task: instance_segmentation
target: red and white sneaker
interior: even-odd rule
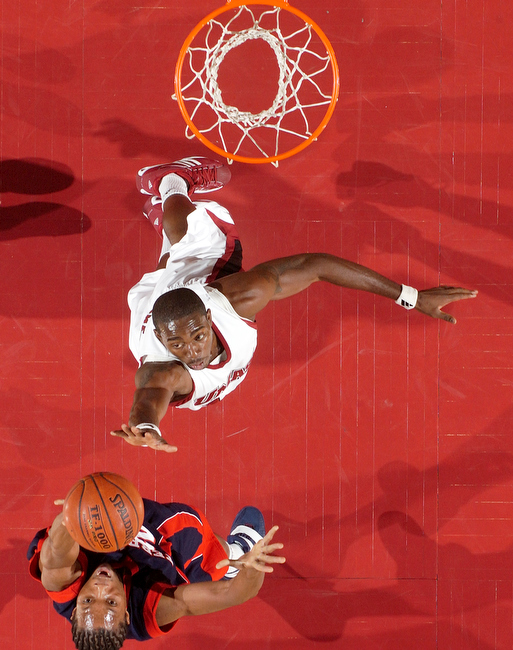
[[[159,196],[158,190],[161,179],[167,174],[175,173],[186,181],[189,195],[212,192],[220,189],[230,181],[231,173],[223,163],[209,158],[199,156],[186,158],[170,163],[141,168],[137,176],[136,185],[141,193],[150,195]]]
[[[151,196],[146,201],[143,208],[143,214],[150,222],[154,228],[161,237],[163,236],[163,215],[162,200],[156,196]]]

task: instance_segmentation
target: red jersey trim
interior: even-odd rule
[[[45,537],[39,540],[37,547],[32,557],[29,562],[29,570],[30,574],[33,578],[39,582],[41,582],[41,572],[39,566],[40,553],[42,548],[43,543],[48,536],[49,528],[46,531]]]
[[[230,361],[232,357],[232,353],[230,348],[225,339],[219,331],[213,322],[212,324],[212,328],[216,336],[221,343],[227,356],[226,359],[217,364],[211,364],[207,367],[214,370],[216,369],[220,369]]]
[[[242,249],[236,226],[220,219],[214,214],[210,210],[206,209],[207,214],[217,227],[226,237],[226,246],[225,251],[222,257],[218,259],[212,271],[206,280],[206,284],[211,283],[220,276],[232,274],[241,270],[242,262]],[[238,242],[238,251],[236,251],[236,245]]]
[[[162,596],[166,590],[173,589],[170,585],[163,583],[154,583],[148,592],[148,594],[144,606],[144,621],[148,634],[153,638],[165,635],[173,628],[177,621],[175,621],[162,627],[159,626],[157,622],[156,615],[158,605]]]
[[[254,329],[257,329],[257,325],[256,321],[251,321],[251,320],[240,317],[248,326]]]
[[[45,590],[52,601],[59,603],[65,603],[76,598],[84,583],[88,564],[87,556],[80,550],[77,559],[81,567],[81,574],[76,580],[61,591],[51,591]],[[41,572],[39,566],[40,553],[44,542],[47,538],[49,529],[48,527],[45,537],[39,540],[36,550],[29,562],[29,571],[31,576],[36,580],[41,583]]]
[[[183,563],[186,571],[190,563],[201,558],[201,568],[210,575],[212,581],[218,581],[225,575],[228,569],[224,567],[220,569],[216,568],[217,563],[227,558],[225,550],[213,531],[208,521],[202,511],[196,508],[197,516],[188,512],[179,512],[165,520],[157,529],[162,536],[159,544],[170,556],[173,550],[170,541],[174,534],[186,528],[194,528],[201,534],[201,541],[193,556]],[[185,581],[189,582],[187,576],[175,565]]]

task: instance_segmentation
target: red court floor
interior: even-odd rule
[[[278,523],[287,563],[267,579],[258,597],[234,610],[179,622],[171,636],[147,643],[147,649],[339,649],[491,650],[513,648],[513,476],[512,385],[513,122],[512,4],[504,0],[440,1],[430,0],[295,0],[295,5],[319,23],[334,45],[340,67],[341,95],[332,119],[316,143],[277,166],[233,163],[231,184],[215,197],[232,212],[244,242],[246,268],[266,259],[304,251],[327,251],[359,262],[420,289],[443,284],[479,289],[479,297],[447,308],[458,320],[457,326],[405,311],[386,299],[323,285],[269,307],[259,315],[259,346],[246,381],[232,395],[202,411],[169,413],[161,426],[167,438],[180,447],[175,456],[134,448],[107,433],[127,420],[136,365],[128,349],[127,291],[157,260],[160,242],[140,211],[144,201],[133,183],[138,167],[210,151],[200,143],[184,138],[184,123],[172,94],[173,71],[181,43],[200,18],[222,4],[222,0],[77,0],[10,0],[1,4],[0,248],[2,257],[0,339],[2,469],[0,561],[0,647],[10,650],[73,648],[68,623],[56,614],[42,589],[27,575],[25,553],[29,539],[58,513],[53,503],[81,476],[100,469],[123,473],[149,498],[184,501],[204,510],[216,531],[225,536],[238,509],[249,503],[262,508],[269,526]]]

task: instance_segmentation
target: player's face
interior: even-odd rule
[[[166,326],[161,326],[159,330],[154,330],[157,337],[166,348],[171,353],[190,368],[194,370],[200,370],[206,368],[217,354],[217,342],[213,330],[210,309],[206,314],[194,313],[183,318],[172,321]]]
[[[126,598],[122,582],[109,564],[102,564],[95,570],[90,578],[84,585],[78,595],[75,613],[77,624],[80,628],[94,629],[99,628],[104,628],[108,630],[116,630],[123,620],[128,621],[128,613],[126,607]]]

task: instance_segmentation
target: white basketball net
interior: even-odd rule
[[[263,157],[277,156],[279,149],[280,135],[286,133],[300,140],[309,139],[318,124],[311,127],[309,120],[309,109],[330,105],[332,98],[332,86],[323,79],[324,90],[318,78],[330,69],[330,57],[324,46],[319,49],[319,39],[310,23],[299,24],[297,30],[287,35],[282,34],[281,8],[271,7],[257,15],[256,7],[243,5],[234,10],[235,14],[224,25],[217,16],[206,25],[205,45],[199,47],[190,45],[187,54],[192,79],[182,86],[181,93],[192,122],[201,134],[209,134],[209,140],[218,135],[221,146],[226,152],[237,154],[249,140]],[[218,84],[219,69],[228,52],[252,39],[260,39],[266,42],[275,54],[279,70],[278,90],[271,107],[258,113],[245,112],[226,104]],[[258,129],[273,130],[273,151],[267,151],[258,136]],[[227,144],[222,128],[227,124],[234,125],[239,129],[238,142]],[[209,107],[211,118],[199,125],[194,119],[203,107]],[[249,19],[250,26],[242,31],[239,26],[241,19]],[[301,67],[304,55],[308,55],[308,74]],[[268,25],[271,17],[272,27],[263,28],[261,24],[264,18]],[[307,90],[308,102],[302,102],[300,98]],[[194,135],[187,126],[186,136],[193,139]],[[287,119],[292,115],[296,116],[294,120]],[[205,111],[201,111],[204,122]]]

